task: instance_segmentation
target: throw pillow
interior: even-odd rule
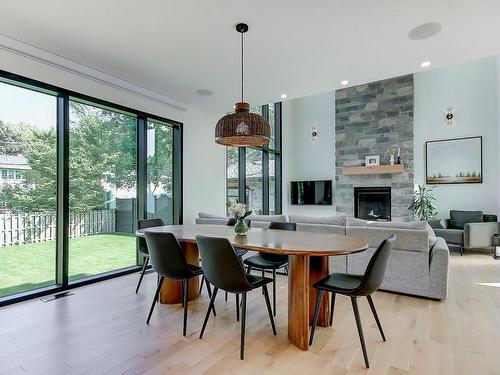
[[[468,211],[450,210],[450,229],[458,229],[463,230],[466,223],[483,222],[483,211]]]

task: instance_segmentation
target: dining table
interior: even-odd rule
[[[241,249],[273,254],[288,255],[289,259],[288,270],[288,338],[290,343],[303,350],[308,350],[309,327],[312,323],[317,291],[312,285],[329,274],[329,256],[345,256],[363,251],[368,248],[368,243],[364,240],[349,236],[325,233],[252,228],[244,235],[236,235],[233,227],[221,225],[194,224],[190,225],[168,225],[137,230],[136,235],[143,238],[146,232],[162,232],[174,234],[182,248],[188,264],[199,265],[199,255],[195,237],[199,235],[222,238],[227,238],[234,247]],[[182,302],[181,282],[166,279],[160,293],[160,303],[173,304]],[[318,326],[329,326],[330,302],[329,296],[325,294],[319,311]],[[199,297],[199,281],[197,277],[189,281],[188,294],[188,299],[192,300]]]

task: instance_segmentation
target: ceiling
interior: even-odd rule
[[[32,45],[202,110],[212,113],[223,113],[231,110],[234,102],[239,101],[239,36],[233,28],[237,22],[246,22],[251,27],[246,37],[246,99],[255,105],[280,100],[281,93],[286,93],[289,99],[339,88],[344,78],[354,85],[422,70],[418,65],[425,60],[432,60],[432,68],[500,53],[500,0],[349,0],[271,0],[242,1],[238,0],[110,0],[62,1],[2,0],[0,7],[2,15],[0,34]],[[429,39],[416,41],[408,39],[407,34],[413,27],[428,22],[442,23],[442,32]],[[196,95],[198,88],[214,91],[213,97]]]

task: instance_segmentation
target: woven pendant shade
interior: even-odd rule
[[[270,138],[270,128],[268,122],[261,116],[257,114],[249,112],[249,103],[236,103],[235,108],[235,112],[224,116],[216,123],[215,136],[216,143],[227,146],[244,147],[257,147],[262,146],[268,143]]]
[[[249,113],[250,105],[244,101],[243,96],[244,91],[243,88],[244,81],[243,76],[244,71],[243,60],[243,36],[248,30],[248,25],[242,23],[236,24],[236,31],[241,34],[241,102],[234,104],[235,112],[224,116],[217,122],[215,130],[215,139],[216,143],[226,146],[243,147],[259,147],[269,143],[270,135],[270,126],[266,119],[260,115],[253,113]]]

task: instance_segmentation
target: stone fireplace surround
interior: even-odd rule
[[[335,187],[335,201],[338,212],[351,216],[355,216],[354,207],[354,187],[391,187],[391,218],[395,221],[407,221],[410,217],[408,207],[412,199],[414,187],[413,139],[414,135],[413,120],[414,96],[413,75],[404,76],[348,88],[335,91],[335,156],[336,160]],[[404,166],[404,173],[397,174],[342,175],[342,167],[353,166],[359,166],[365,162],[366,155],[380,155],[380,164],[389,164],[391,150],[396,151],[399,146],[401,150],[401,159]]]

